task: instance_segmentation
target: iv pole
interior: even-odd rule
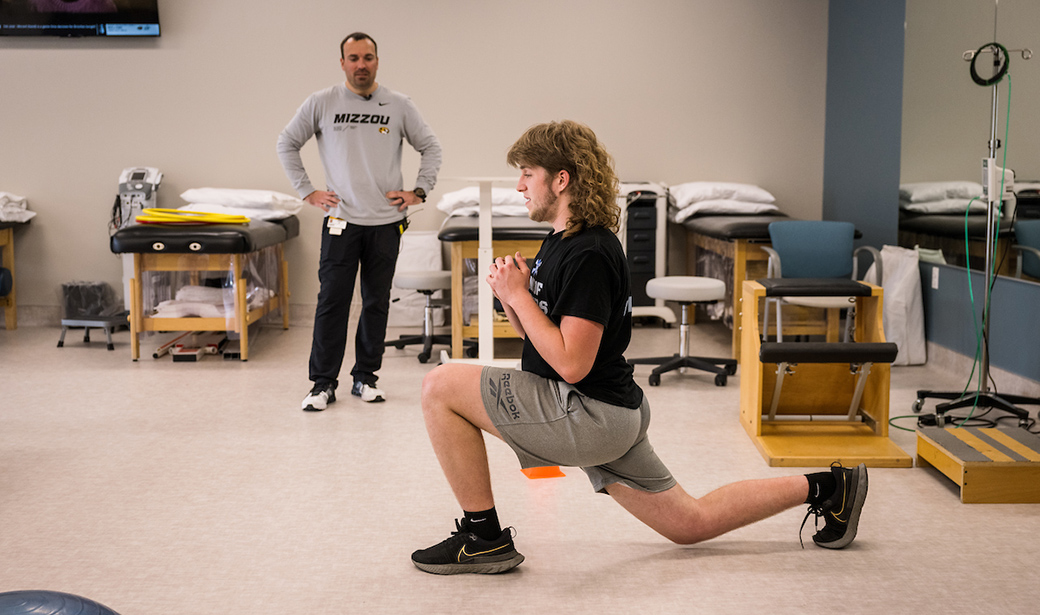
[[[997,150],[1002,146],[997,136],[998,122],[998,84],[1006,73],[1010,51],[995,42],[983,46],[978,50],[965,52],[962,58],[972,62],[972,78],[978,85],[992,85],[991,130],[989,144],[988,171],[985,178],[988,199],[985,265],[985,296],[982,327],[983,335],[980,364],[980,385],[977,391],[965,393],[957,392],[920,391],[912,409],[917,413],[922,408],[924,397],[952,400],[936,405],[936,426],[943,426],[945,412],[966,407],[993,408],[1018,416],[1019,427],[1029,427],[1029,413],[1014,404],[1040,405],[1040,399],[1024,396],[1006,394],[1000,395],[990,391],[989,338],[992,287],[990,276],[995,275],[993,259],[999,232],[1004,168],[999,166],[1000,183],[993,181]],[[994,76],[987,80],[979,77],[975,69],[976,57],[985,51],[992,51]],[[1023,59],[1030,59],[1032,54],[1029,49],[1009,50],[1020,53]],[[995,5],[994,42],[996,39],[996,9]]]

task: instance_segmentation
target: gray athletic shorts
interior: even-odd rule
[[[506,443],[514,450],[523,468],[550,466],[580,467],[588,476],[595,490],[604,494],[607,484],[618,483],[646,492],[666,491],[677,483],[653,450],[646,433],[650,418],[649,406],[645,398],[638,409],[630,409],[601,402],[585,396],[571,385],[514,369],[483,367],[481,382],[481,392],[486,411]]]

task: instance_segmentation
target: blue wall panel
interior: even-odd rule
[[[1040,284],[999,276],[995,282],[991,302],[992,315],[990,321],[990,365],[1036,381],[1040,381]],[[929,341],[969,357],[976,356],[976,323],[981,327],[985,282],[981,272],[973,271],[971,276],[972,290],[975,300],[975,315],[971,304],[966,270],[959,267],[922,263],[920,267],[926,320],[926,336]],[[933,268],[939,271],[939,289],[932,289]]]
[[[827,87],[824,154],[823,219],[853,222],[863,235],[858,244],[878,247],[897,242],[900,167],[905,7],[905,0],[833,0],[829,3]]]

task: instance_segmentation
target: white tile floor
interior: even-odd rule
[[[334,613],[663,613],[716,612],[823,613],[1035,613],[1039,577],[1040,505],[963,505],[952,482],[931,469],[874,469],[857,542],[844,552],[799,547],[800,508],[695,547],[674,547],[625,513],[610,498],[592,493],[581,471],[565,468],[566,478],[528,481],[504,444],[488,443],[498,506],[503,522],[517,529],[517,546],[528,560],[514,572],[498,576],[440,577],[419,572],[409,561],[410,552],[446,537],[459,513],[428,444],[418,407],[419,382],[433,366],[417,363],[415,347],[387,352],[380,383],[390,397],[385,404],[364,404],[346,393],[324,413],[302,413],[298,405],[308,389],[309,326],[262,329],[245,364],[210,357],[198,363],[129,359],[129,333],[116,333],[116,351],[105,351],[103,340],[84,346],[75,330],[57,350],[58,328],[26,327],[0,333],[0,590],[49,589],[91,597],[124,615]],[[686,489],[696,496],[733,480],[801,472],[767,467],[738,422],[739,374],[721,389],[707,376],[673,374],[646,391],[655,414],[650,433],[656,449]],[[907,414],[918,388],[955,388],[967,377],[935,366],[893,368],[892,415]],[[677,329],[638,328],[628,356],[669,355],[677,345]],[[712,323],[695,326],[693,342],[700,354],[727,354],[728,331]],[[893,430],[892,439],[913,454],[914,433]],[[651,367],[639,366],[641,386]]]

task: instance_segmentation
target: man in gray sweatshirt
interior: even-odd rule
[[[352,394],[367,402],[383,401],[386,394],[375,386],[384,348],[391,285],[408,206],[422,203],[435,184],[442,157],[441,145],[409,97],[377,84],[378,55],[376,43],[369,35],[356,31],[341,42],[341,65],[347,81],[310,95],[279,136],[277,152],[286,173],[301,199],[327,212],[323,226],[319,272],[320,284],[309,367],[312,389],[301,404],[304,411],[321,411],[333,402],[346,347],[347,325],[357,272],[360,265],[362,309],[357,328]],[[328,190],[316,189],[305,171],[299,149],[312,137],[316,138]],[[400,163],[404,139],[422,156],[414,190],[405,191]]]

